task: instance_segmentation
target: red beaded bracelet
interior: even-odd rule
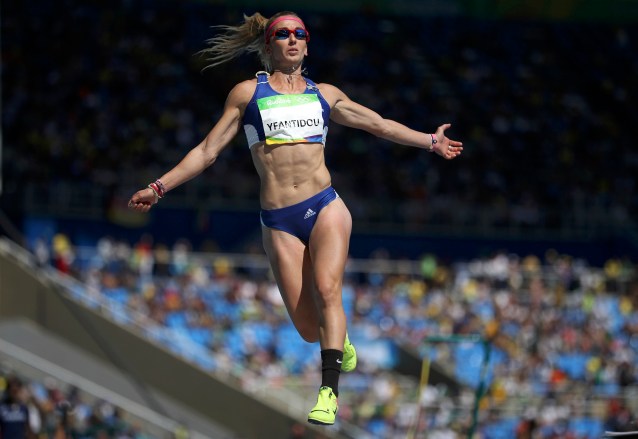
[[[154,182],[150,183],[147,187],[153,190],[153,191],[158,198],[163,198],[165,194],[165,188],[161,181],[159,179]]]
[[[165,195],[166,191],[166,189],[163,183],[158,179],[154,182],[156,183],[160,192],[161,197],[163,197]]]

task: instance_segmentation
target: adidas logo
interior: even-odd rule
[[[304,219],[307,219],[317,214],[316,213],[316,212],[309,208],[305,214],[304,217]]]

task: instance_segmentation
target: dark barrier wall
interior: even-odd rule
[[[630,230],[609,228],[608,233],[599,233],[595,236],[584,234],[568,237],[563,233],[530,228],[513,233],[492,231],[488,233],[461,231],[454,234],[454,226],[444,230],[424,225],[422,233],[408,233],[397,230],[366,232],[360,223],[354,223],[349,254],[354,258],[368,258],[380,249],[384,249],[390,257],[417,259],[428,253],[434,254],[442,260],[455,261],[484,257],[500,251],[517,254],[521,256],[534,255],[543,258],[548,249],[586,260],[590,265],[601,266],[611,257],[638,258],[638,236]],[[217,249],[223,252],[245,252],[253,246],[262,251],[258,211],[241,212],[206,211],[208,228],[198,227],[198,214],[194,210],[182,209],[159,209],[149,214],[148,223],[141,227],[125,227],[106,220],[95,221],[33,217],[28,218],[23,225],[26,247],[33,249],[35,240],[40,238],[50,243],[54,234],[62,233],[68,236],[75,246],[94,246],[99,238],[106,236],[135,243],[145,234],[153,236],[154,242],[171,246],[182,237],[192,243],[194,251],[201,251],[205,243],[214,242]],[[166,228],[166,224],[179,225]]]
[[[148,342],[134,333],[114,324],[97,313],[78,304],[65,297],[59,287],[44,279],[39,279],[28,266],[0,253],[0,318],[26,317],[55,334],[64,338],[85,351],[117,367],[147,385],[155,388],[202,415],[209,418],[246,438],[285,438],[289,436],[291,427],[295,420],[267,405],[250,397],[234,386],[202,371],[177,358],[168,352]]]

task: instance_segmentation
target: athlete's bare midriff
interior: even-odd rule
[[[330,173],[325,165],[324,156],[324,146],[319,143],[288,144],[268,146],[261,143],[251,147],[251,152],[254,164],[261,181],[260,200],[262,209],[274,209],[289,206],[305,200],[331,185]]]

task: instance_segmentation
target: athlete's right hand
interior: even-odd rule
[[[128,208],[136,211],[143,212],[148,212],[154,204],[157,204],[158,200],[157,196],[153,190],[149,188],[146,188],[136,192],[131,198],[128,203]]]

